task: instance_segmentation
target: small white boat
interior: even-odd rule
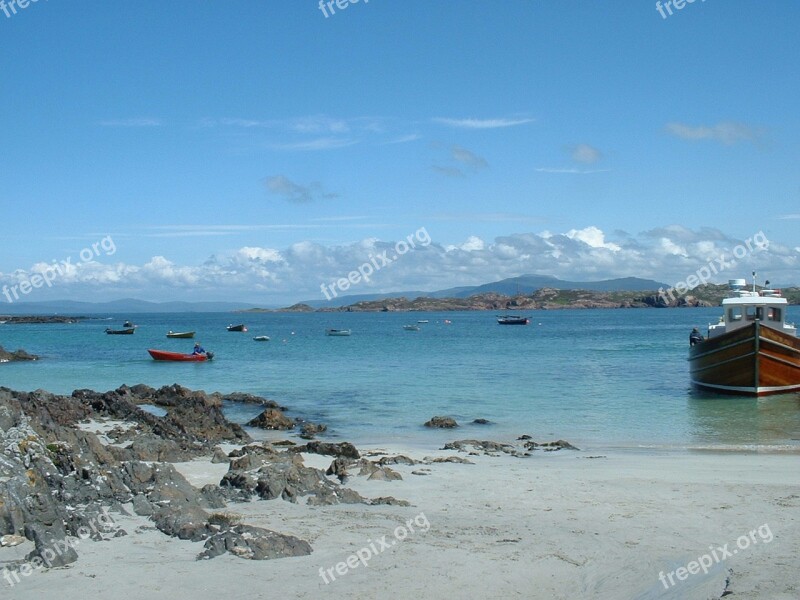
[[[422,329],[417,325],[412,325],[414,324],[410,325],[405,325],[404,324],[403,329],[407,331],[419,331]]]
[[[326,329],[326,336],[351,336],[351,330],[349,329]]]
[[[264,342],[270,340],[269,336],[264,335],[254,336],[253,339],[255,341]]]
[[[429,320],[425,319],[423,320],[418,320],[417,323],[420,324],[425,324],[429,323]]]

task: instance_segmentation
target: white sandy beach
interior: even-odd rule
[[[475,464],[396,465],[404,481],[370,481],[354,475],[346,484],[367,497],[392,496],[412,502],[410,507],[347,505],[313,507],[276,500],[229,505],[228,511],[242,515],[245,522],[309,540],[314,550],[311,556],[264,561],[245,560],[229,554],[206,561],[195,560],[203,545],[167,537],[141,517],[113,516],[129,535],[106,542],[81,541],[78,547],[79,561],[65,568],[35,572],[12,587],[2,580],[3,596],[23,599],[59,596],[65,600],[130,596],[138,598],[364,598],[570,598],[719,598],[727,587],[737,598],[796,599],[800,594],[796,555],[800,536],[800,474],[797,455],[620,452],[602,453],[561,451],[522,458],[507,456],[469,456]],[[228,466],[200,460],[176,465],[193,484],[217,483]],[[712,565],[707,573],[673,575],[674,586],[669,584],[668,574],[707,554]],[[451,451],[422,452],[399,448],[359,448],[415,457],[456,455]],[[28,544],[0,551],[0,561],[10,560],[30,550]],[[331,458],[304,454],[308,466],[328,467]],[[369,566],[345,567],[347,559],[361,550]],[[722,558],[725,543],[732,556]],[[381,550],[381,537],[390,548]]]

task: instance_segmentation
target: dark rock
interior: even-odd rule
[[[324,424],[316,424],[309,422],[303,422],[301,426],[301,430],[300,437],[304,439],[313,439],[315,435],[325,432],[327,430],[327,426]]]
[[[403,500],[399,500],[393,497],[381,497],[370,500],[369,504],[374,505],[408,506],[412,505],[407,501]]]
[[[133,511],[140,516],[150,516],[154,514],[155,508],[153,504],[143,495],[134,495],[132,503]]]
[[[218,464],[230,462],[229,456],[218,446],[214,448],[213,455],[211,459],[211,463]]]
[[[489,441],[467,440],[460,440],[445,444],[442,450],[450,450],[467,451],[468,446],[484,452],[494,452],[515,453],[515,448],[511,444]]]
[[[12,352],[7,351],[0,345],[0,362],[25,361],[34,361],[40,358],[36,355],[30,354],[24,350],[20,349]]]
[[[288,557],[310,555],[313,549],[307,542],[295,537],[256,527],[239,524],[214,534],[208,538],[205,544],[205,551],[199,555],[197,559],[209,559],[228,552],[238,557],[253,560],[265,560]]]
[[[271,430],[287,430],[291,429],[295,426],[295,422],[286,416],[280,411],[276,409],[268,409],[247,423],[248,426]]]
[[[461,457],[455,456],[451,456],[447,457],[425,457],[424,462],[426,464],[448,463],[465,464],[476,464],[466,459]]]
[[[304,445],[296,446],[289,449],[292,452],[303,452],[347,458],[356,459],[356,460],[361,458],[360,454],[356,448],[350,442],[330,443],[315,441],[311,441]]]
[[[385,456],[379,459],[378,464],[383,465],[397,464],[412,465],[417,464],[417,461],[407,456],[403,455],[397,455],[395,456]]]
[[[580,450],[568,442],[564,440],[557,440],[557,441],[538,444],[542,447],[547,451],[555,451],[563,449],[576,450]]]
[[[375,470],[369,475],[368,479],[371,480],[387,481],[402,480],[402,476],[397,472],[388,467],[380,467]]]
[[[471,422],[474,424],[483,425],[488,425],[492,423],[488,420],[484,418],[477,418],[479,419],[475,419]]]
[[[168,535],[182,540],[199,541],[208,538],[211,533],[207,523],[208,514],[200,507],[183,507],[179,509],[171,507],[166,507],[159,510],[153,517],[153,521],[159,530]]]
[[[326,472],[326,475],[335,476],[343,483],[348,478],[349,474],[347,470],[350,462],[346,459],[341,457],[333,460]]]
[[[48,527],[38,523],[27,523],[25,527],[25,536],[34,542],[36,548],[25,558],[28,562],[40,560],[47,567],[62,567],[77,561],[78,555],[74,548],[75,538],[68,538],[60,524],[52,524]]]
[[[457,422],[453,419],[449,417],[438,416],[434,416],[428,421],[424,425],[425,427],[436,428],[454,428],[458,426]]]
[[[224,401],[234,402],[248,404],[255,404],[274,409],[284,411],[288,409],[271,400],[259,396],[246,393],[237,393],[221,394],[214,394]]]

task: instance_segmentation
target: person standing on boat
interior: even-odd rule
[[[199,343],[195,343],[193,352],[192,354],[194,355],[205,354],[206,352],[200,345]]]
[[[704,341],[704,337],[700,334],[699,330],[695,327],[690,334],[689,338],[690,346],[693,346],[699,343]]]

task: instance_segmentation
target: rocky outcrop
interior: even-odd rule
[[[361,455],[354,445],[348,442],[335,443],[331,443],[316,441],[311,441],[306,444],[290,447],[290,451],[298,453],[302,452],[339,457],[350,459],[360,459]]]
[[[228,552],[238,557],[253,560],[264,560],[287,557],[309,555],[313,550],[308,542],[295,537],[256,527],[239,524],[229,528],[218,531],[209,537],[205,543],[205,551],[199,555],[197,559],[208,559]]]
[[[532,440],[531,436],[523,435],[516,439],[522,442],[521,446],[513,444],[493,441],[482,441],[471,439],[459,440],[445,444],[442,450],[455,450],[473,455],[482,455],[497,456],[500,452],[518,457],[524,457],[531,456],[531,452],[540,448],[545,451],[557,451],[563,449],[580,450],[565,440],[538,443]]]
[[[244,492],[244,497],[248,498],[254,495],[265,500],[280,498],[287,501],[296,503],[303,497],[310,505],[322,505],[344,503],[364,503],[368,501],[355,492],[330,481],[322,470],[305,466],[302,457],[293,449],[279,451],[269,446],[254,444],[241,449],[240,455],[232,460],[228,471],[220,482],[220,486],[238,489]]]
[[[0,538],[9,544],[24,537],[36,546],[26,560],[35,565],[62,566],[77,560],[77,542],[84,539],[100,540],[126,534],[115,525],[109,511],[123,511],[122,505],[130,504],[137,516],[151,518],[157,529],[168,535],[206,544],[200,558],[210,558],[224,552],[255,560],[309,554],[312,547],[297,538],[235,522],[221,522],[210,517],[207,511],[224,507],[228,501],[245,499],[241,491],[211,485],[198,491],[168,462],[210,455],[217,444],[224,442],[244,443],[251,440],[239,426],[228,422],[221,413],[222,397],[174,385],[156,389],[145,386],[125,387],[103,393],[80,389],[69,396],[58,396],[42,391],[27,393],[0,388]],[[364,500],[352,491],[342,492],[323,475],[305,471],[303,466],[274,462],[273,467],[260,473],[255,485],[265,498],[275,493],[288,496],[299,495],[306,486],[318,486],[319,503],[333,503],[336,496],[358,501]],[[100,434],[88,430],[93,422],[116,420],[122,424]],[[163,407],[167,414],[160,418],[140,408],[141,403]],[[301,458],[285,452],[289,461]]]
[[[40,359],[37,355],[33,355],[21,349],[11,352],[7,351],[0,345],[0,363],[16,361],[32,361]]]
[[[270,430],[288,430],[294,428],[295,422],[291,419],[285,416],[280,410],[271,408],[266,410],[246,424],[249,426]]]
[[[438,416],[434,416],[428,421],[424,425],[425,427],[434,428],[452,428],[459,427],[457,423],[454,419],[450,417]]]

